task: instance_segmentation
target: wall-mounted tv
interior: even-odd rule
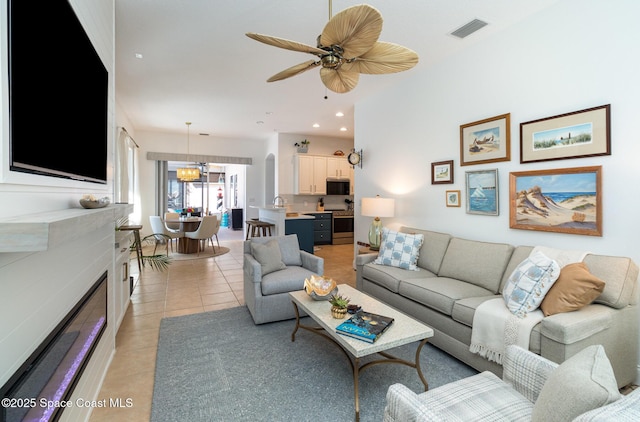
[[[46,0],[35,4],[22,0],[8,0],[8,13],[10,170],[103,184],[107,183],[108,101],[108,73],[68,0]]]

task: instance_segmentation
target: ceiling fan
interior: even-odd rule
[[[317,47],[289,40],[256,33],[245,33],[248,37],[260,42],[280,48],[316,55],[320,60],[310,60],[288,68],[270,77],[267,82],[283,80],[319,66],[321,80],[328,89],[337,93],[345,93],[350,91],[358,84],[359,74],[383,74],[401,72],[412,68],[418,63],[418,55],[412,50],[393,43],[377,41],[382,29],[383,20],[379,11],[368,5],[363,4],[350,7],[331,17],[331,0],[329,0],[329,19],[322,32],[317,38]]]

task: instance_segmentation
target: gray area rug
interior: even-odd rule
[[[151,418],[153,422],[174,421],[343,421],[355,419],[353,376],[347,358],[336,345],[324,338],[304,330],[297,331],[295,342],[290,342],[295,320],[255,325],[247,308],[243,306],[224,310],[163,319],[160,327]],[[402,383],[418,393],[425,390],[415,370],[404,365],[386,364],[369,367],[360,374],[360,421],[382,421],[387,389],[393,383]],[[421,353],[421,366],[431,388],[475,374],[476,371],[427,343]],[[390,350],[397,356],[413,361],[418,342]],[[314,323],[307,317],[303,321],[308,324]],[[360,360],[366,363],[368,357]]]

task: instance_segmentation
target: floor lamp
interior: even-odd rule
[[[371,250],[379,250],[381,241],[382,227],[380,217],[394,217],[394,210],[395,200],[388,198],[382,198],[378,195],[374,198],[362,198],[362,204],[361,215],[365,216],[374,217],[369,232],[369,242]]]

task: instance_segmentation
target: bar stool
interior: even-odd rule
[[[119,230],[132,231],[134,232],[134,240],[137,258],[138,264],[138,268],[141,269],[144,264],[142,258],[142,248],[139,231],[142,229],[143,225],[127,225],[123,226],[119,226]]]
[[[249,239],[249,237],[272,236],[272,227],[275,227],[275,224],[263,221],[257,220],[246,220],[247,228],[247,233],[245,241]]]

